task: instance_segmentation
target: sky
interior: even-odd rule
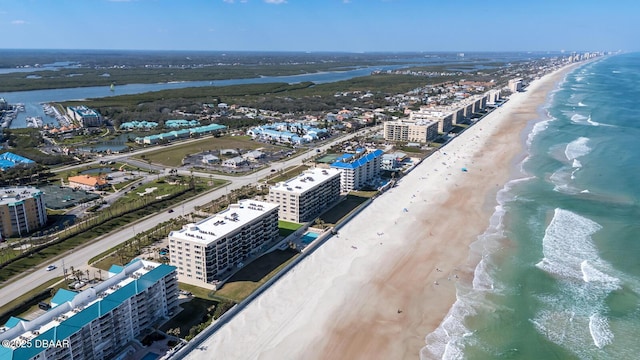
[[[259,51],[338,51],[342,52],[409,51],[551,51],[640,50],[639,0],[332,0],[0,0],[0,49],[103,49],[170,50]]]

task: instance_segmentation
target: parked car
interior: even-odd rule
[[[168,212],[168,213],[172,213],[175,211],[173,209],[169,209]]]
[[[54,265],[49,265],[48,267],[47,265],[46,271],[51,271],[56,269],[57,267]]]

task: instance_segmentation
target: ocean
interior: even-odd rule
[[[633,359],[640,356],[640,272],[640,113],[636,108],[640,99],[640,53],[609,56],[581,66],[570,72],[549,97],[538,122],[533,126],[527,138],[527,156],[518,166],[522,173],[497,193],[498,204],[489,228],[470,248],[479,261],[472,284],[458,286],[457,300],[440,327],[426,337],[426,345],[421,354],[421,358],[466,359]]]

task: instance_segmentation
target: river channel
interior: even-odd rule
[[[353,70],[341,71],[322,72],[287,76],[276,76],[240,79],[235,79],[208,81],[193,81],[147,84],[136,84],[118,85],[112,90],[107,86],[70,88],[9,92],[0,93],[0,97],[5,98],[9,104],[25,103],[25,111],[18,114],[17,118],[12,121],[10,128],[26,128],[26,117],[33,116],[41,116],[45,124],[59,125],[56,119],[45,115],[42,107],[43,103],[106,97],[151,92],[169,89],[177,89],[191,87],[222,86],[248,84],[282,82],[289,83],[297,83],[310,81],[319,84],[340,81],[368,75],[374,70],[393,70],[410,66],[403,63],[403,65],[389,65],[366,67]]]

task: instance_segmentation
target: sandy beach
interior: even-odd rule
[[[221,359],[418,359],[420,351],[425,345],[425,336],[437,328],[456,299],[456,281],[471,282],[477,259],[470,258],[469,247],[487,228],[496,203],[496,194],[511,177],[518,176],[515,166],[524,156],[524,134],[531,122],[540,118],[540,108],[550,92],[573,65],[548,75],[532,83],[525,93],[514,94],[506,104],[460,135],[402,179],[396,187],[382,195],[317,250],[249,305],[238,315],[189,355],[187,359],[209,359],[214,356]]]

